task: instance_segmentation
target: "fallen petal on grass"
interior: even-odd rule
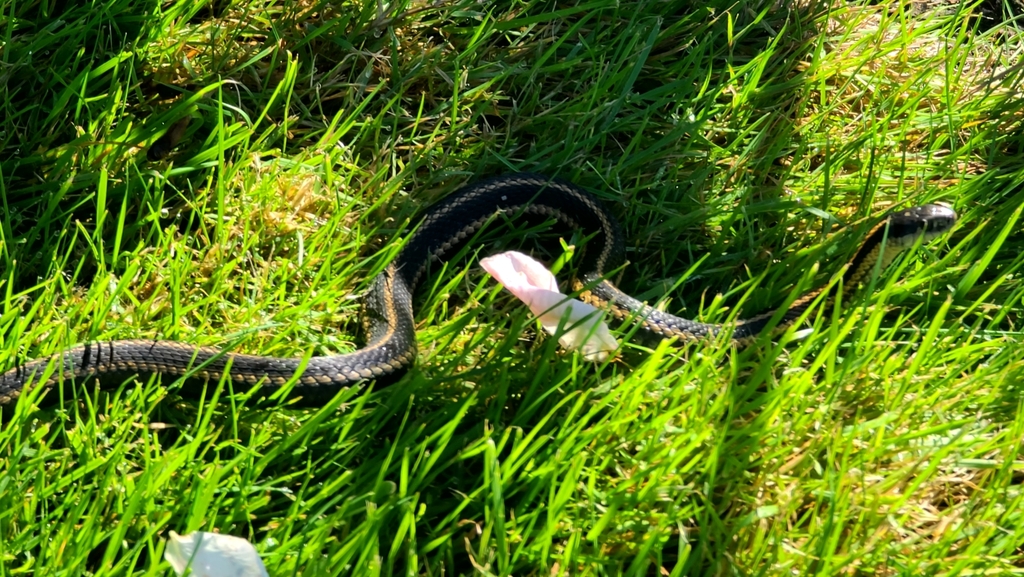
[[[171,531],[163,557],[170,563],[178,576],[183,577],[187,567],[193,577],[269,577],[267,572],[254,546],[245,539],[228,535],[205,532],[196,532],[183,536]]]
[[[525,254],[510,251],[482,259],[480,265],[508,290],[527,305],[549,334],[556,335],[561,324],[564,328],[558,342],[565,348],[579,350],[587,360],[598,362],[604,361],[610,353],[618,349],[618,342],[611,334],[607,324],[603,322],[604,315],[602,311],[584,302],[566,297],[560,292],[554,275],[540,263]]]

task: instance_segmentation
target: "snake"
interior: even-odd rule
[[[240,386],[258,386],[268,394],[291,385],[290,394],[309,400],[328,398],[341,389],[371,381],[390,385],[413,365],[417,353],[413,293],[434,265],[448,259],[492,221],[533,217],[593,236],[584,247],[573,286],[582,300],[607,310],[617,319],[635,318],[644,331],[656,337],[689,340],[725,337],[737,346],[749,346],[770,326],[773,335],[795,324],[827,287],[806,292],[784,308],[723,324],[700,322],[665,313],[621,291],[609,276],[625,267],[625,238],[620,225],[593,194],[570,182],[529,173],[512,173],[466,185],[429,208],[393,260],[372,281],[362,300],[362,321],[367,345],[351,353],[297,358],[283,358],[236,353],[229,350],[165,340],[121,340],[86,342],[51,356],[25,362],[0,374],[0,406],[12,403],[32,387],[51,388],[65,380],[95,378],[102,383],[160,374],[207,382],[224,380]],[[958,215],[946,205],[928,204],[893,211],[867,232],[855,253],[845,264],[838,293],[844,299],[876,271],[884,268],[905,249],[943,234],[955,224]]]

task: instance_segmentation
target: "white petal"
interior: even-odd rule
[[[619,347],[603,320],[603,312],[588,304],[578,300],[569,298],[559,292],[556,279],[543,265],[526,255],[516,252],[506,252],[481,260],[481,266],[518,298],[528,305],[532,312],[538,317],[546,331],[554,335],[564,318],[564,331],[559,338],[560,345],[570,349],[579,349],[587,360],[599,362],[605,360],[610,353]]]
[[[530,305],[531,311],[538,316],[545,330],[550,334],[555,335],[564,318],[563,332],[559,338],[560,345],[569,349],[579,349],[587,360],[598,362],[604,361],[610,353],[618,348],[618,342],[611,334],[607,324],[603,322],[604,316],[603,311],[576,299],[570,299],[558,293],[553,293],[557,298],[546,301],[552,306],[540,306]]]
[[[170,563],[179,577],[185,574],[186,567],[190,568],[190,575],[197,577],[269,577],[267,572],[256,550],[251,543],[241,538],[222,534],[203,532],[196,532],[182,536],[172,531],[165,549],[164,558]]]

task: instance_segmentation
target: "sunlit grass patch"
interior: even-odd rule
[[[37,408],[32,399],[0,410],[0,574],[163,575],[162,541],[170,532],[217,531],[251,539],[272,574],[916,574],[1015,573],[1021,564],[1022,310],[1022,153],[1019,34],[1014,22],[983,28],[981,3],[809,2],[795,4],[529,1],[506,5],[471,2],[105,2],[64,6],[0,1],[0,159],[1,365],[5,367],[91,339],[166,338],[280,357],[344,353],[360,347],[359,296],[398,251],[417,214],[467,181],[519,169],[557,175],[594,191],[621,221],[629,239],[623,289],[665,310],[714,323],[761,313],[806,289],[828,284],[884,210],[911,204],[946,201],[961,215],[952,235],[910,252],[847,303],[812,308],[805,324],[744,350],[718,343],[627,343],[618,358],[594,365],[564,351],[485,277],[475,259],[497,249],[535,247],[540,229],[494,230],[425,282],[416,299],[419,354],[415,367],[398,384],[343,390],[322,409],[297,409],[212,382],[199,400],[182,398],[173,379],[145,379],[104,390],[66,385]],[[150,163],[145,150],[184,115],[192,120],[166,156]],[[580,235],[564,234],[548,245],[582,250]],[[621,341],[637,327],[616,326]]]

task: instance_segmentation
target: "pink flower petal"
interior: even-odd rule
[[[482,259],[480,263],[483,268],[500,282],[512,293],[521,298],[520,291],[529,291],[540,289],[555,293],[559,292],[557,281],[552,273],[543,265],[526,254],[510,251]]]
[[[521,253],[510,251],[482,259],[480,265],[507,289],[527,305],[538,318],[546,331],[553,335],[557,333],[559,326],[564,327],[558,341],[566,348],[580,350],[586,359],[597,362],[605,360],[610,352],[618,348],[618,343],[603,320],[603,312],[588,304],[578,300],[569,298],[559,292],[556,278],[543,265],[530,257]]]

